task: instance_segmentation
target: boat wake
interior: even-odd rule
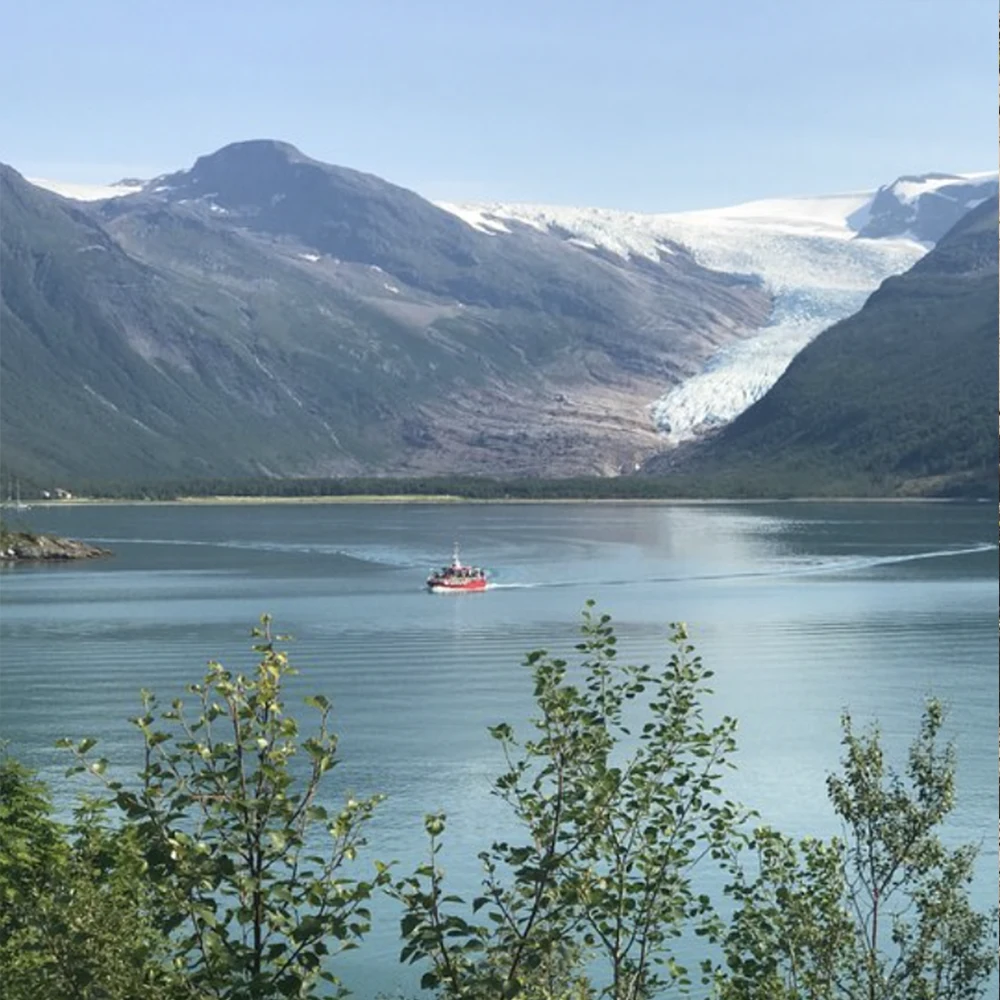
[[[355,562],[388,569],[408,569],[423,565],[427,561],[410,558],[400,551],[386,547],[357,548],[321,543],[272,542],[257,540],[211,540],[117,537],[96,537],[90,540],[100,544],[130,544],[216,548],[243,551],[250,551],[302,555],[316,555],[337,557]]]
[[[643,583],[649,584],[777,578],[792,576],[828,575],[863,571],[889,565],[983,553],[997,550],[997,543],[982,543],[977,545],[884,556],[851,556],[820,558],[797,564],[740,572],[588,580],[584,579],[537,581],[499,581],[491,578],[484,589],[492,591],[508,591],[575,587],[583,585],[591,587],[612,587]],[[135,544],[208,547],[276,552],[333,557],[384,569],[413,569],[430,561],[420,557],[411,557],[403,551],[386,547],[346,547],[316,543],[276,543],[261,541],[224,540],[220,541],[172,539],[101,537],[87,539],[98,544]]]
[[[498,590],[547,589],[580,586],[604,587],[625,586],[636,583],[683,583],[687,582],[777,578],[793,576],[827,575],[868,570],[884,566],[925,560],[946,558],[995,551],[999,548],[996,543],[983,543],[973,546],[885,556],[828,558],[815,560],[804,564],[749,571],[712,574],[696,574],[619,579],[518,582],[492,582],[487,589]]]

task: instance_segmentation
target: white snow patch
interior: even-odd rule
[[[911,230],[907,230],[898,238],[916,243],[924,248],[925,252],[933,248],[934,244],[932,241],[920,240]]]
[[[902,178],[893,183],[888,189],[902,204],[911,204],[924,195],[935,193],[951,200],[957,200],[942,190],[951,186],[980,183],[985,182],[997,176],[995,171],[979,173],[959,174],[929,174],[924,176],[911,178]]]
[[[555,229],[569,233],[570,237],[609,251],[625,259],[636,254],[658,261],[661,251],[670,252],[653,222],[658,216],[591,208],[576,208],[546,205],[493,203],[476,206],[439,203],[439,207],[449,211],[473,225],[472,219],[505,219],[545,232]]]
[[[765,394],[804,346],[823,330],[856,311],[885,278],[909,269],[929,248],[911,239],[880,240],[847,238],[841,233],[792,232],[782,227],[739,227],[726,223],[705,226],[699,231],[688,222],[677,234],[677,241],[688,247],[698,262],[712,269],[758,275],[774,297],[775,305],[771,321],[751,338],[720,351],[699,374],[666,393],[653,407],[654,420],[674,444],[696,436],[707,427],[727,423]]]
[[[300,258],[310,262],[317,262],[321,259],[320,255],[309,253],[299,253],[297,256]]]
[[[377,273],[384,273],[383,269],[377,265],[369,265],[369,269]]]
[[[751,338],[725,348],[710,360],[703,371],[664,394],[652,407],[653,420],[673,444],[692,438],[706,429],[729,422],[758,399],[776,382],[796,354],[823,330],[858,310],[872,291],[886,278],[907,269],[926,252],[926,246],[909,239],[882,240],[833,238],[745,231],[741,241],[733,228],[715,227],[699,233],[688,231],[680,236],[698,262],[714,269],[760,275],[776,302],[771,321]]]
[[[496,227],[498,220],[507,220],[529,226],[543,232],[557,230],[570,232],[570,242],[610,251],[623,258],[642,256],[654,260],[672,252],[680,230],[689,231],[693,226],[710,227],[723,226],[797,235],[812,235],[847,240],[854,237],[856,231],[848,222],[848,217],[862,209],[870,202],[875,192],[865,191],[839,195],[761,200],[723,208],[677,213],[648,214],[604,209],[530,204],[508,204],[496,203],[474,204],[438,203],[439,207],[452,213],[475,228],[482,228],[485,220]]]
[[[141,191],[143,185],[106,185],[80,184],[40,178],[27,178],[31,184],[70,199],[78,201],[95,201],[121,197]]]
[[[393,285],[386,283],[384,283],[383,287],[392,293],[397,294],[400,292],[399,288]]]
[[[254,351],[252,357],[257,367],[267,375],[277,386],[282,391],[298,406],[304,408],[303,402],[291,389],[287,384],[276,376],[260,359]]]
[[[209,202],[208,207],[211,212],[219,214],[228,214],[228,210],[225,208],[213,202]]]
[[[845,218],[856,211],[861,198],[839,199],[840,226],[829,199],[813,200],[809,206],[796,199],[785,219],[758,215],[726,216],[713,213],[695,213],[673,217],[674,239],[689,250],[699,263],[714,270],[758,275],[774,298],[774,312],[769,323],[750,338],[718,352],[701,373],[668,392],[653,405],[654,420],[673,444],[694,437],[709,427],[728,423],[763,395],[774,384],[797,353],[824,329],[860,309],[869,294],[887,277],[907,270],[929,247],[912,239],[875,240],[856,238]]]
[[[147,432],[154,434],[157,433],[153,429],[136,418],[126,413],[123,413],[117,405],[95,390],[88,384],[84,382],[83,387],[86,392],[114,413],[124,418]]]
[[[475,206],[438,202],[438,207],[456,216],[473,228],[489,235],[494,235],[498,233],[509,233],[510,231],[502,221],[492,217],[489,212]]]
[[[697,437],[700,433],[731,421],[765,394],[784,372],[795,355],[831,323],[828,317],[787,312],[778,306],[771,322],[752,338],[733,344],[716,354],[700,373],[686,380],[651,405],[653,421],[670,443],[675,444]],[[844,301],[843,306],[845,316],[860,307],[865,298],[863,294]]]
[[[798,233],[805,232],[817,235],[850,238],[854,233],[847,219],[872,200],[874,192],[864,191],[833,195],[759,200],[718,209],[701,210],[664,216],[712,224],[726,222],[767,228],[772,231]]]

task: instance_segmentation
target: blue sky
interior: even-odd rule
[[[370,171],[436,199],[537,201],[651,210],[707,207],[767,196],[851,190],[875,186],[906,172],[991,170],[997,163],[996,0],[444,0],[30,0],[0,0],[0,158],[25,174],[86,183],[177,169],[232,140],[263,137],[284,138],[316,158]]]

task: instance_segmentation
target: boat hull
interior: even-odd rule
[[[431,593],[442,593],[453,594],[482,592],[486,590],[488,585],[486,580],[480,579],[452,583],[441,581],[428,582],[427,587]]]

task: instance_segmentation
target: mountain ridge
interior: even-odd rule
[[[825,330],[797,356],[771,390],[715,437],[678,456],[662,456],[646,464],[648,473],[721,477],[730,482],[768,478],[786,483],[792,492],[810,488],[826,492],[844,490],[987,496],[996,493],[998,458],[994,410],[984,402],[994,398],[998,323],[998,198],[994,196],[976,206],[943,236],[936,246],[904,274],[886,279],[858,313]]]
[[[875,190],[831,195],[764,199],[718,209],[676,213],[634,213],[550,205],[474,203],[444,205],[472,226],[503,232],[513,225],[525,225],[592,249],[626,258],[636,255],[654,259],[683,247],[706,267],[758,275],[775,298],[775,314],[754,337],[722,346],[693,377],[667,390],[652,404],[653,419],[672,447],[696,439],[733,420],[771,387],[795,355],[822,330],[859,309],[882,280],[911,266],[933,242],[916,238],[911,230],[916,226],[924,237],[937,236],[961,217],[968,203],[997,190],[997,175],[931,173],[902,177]],[[895,216],[886,206],[898,204]],[[928,190],[911,191],[914,184]]]
[[[12,332],[2,358],[5,460],[26,475],[168,475],[197,468],[280,475],[470,471],[546,474],[613,473],[631,466],[658,446],[642,404],[664,382],[680,378],[721,342],[748,334],[767,318],[771,300],[753,279],[711,272],[683,253],[660,266],[632,266],[593,258],[572,247],[553,248],[531,233],[500,247],[410,191],[266,146],[255,176],[247,176],[246,153],[259,160],[260,146],[229,151],[243,161],[222,171],[217,154],[199,160],[198,170],[163,176],[151,189],[81,206],[30,186],[11,168],[4,170],[5,203],[21,207],[21,224],[3,227],[5,318]],[[82,324],[99,370],[86,398],[54,385],[76,361],[77,324]],[[100,238],[128,274],[107,281],[82,269],[77,249]],[[62,276],[61,315],[41,321],[50,293],[26,261],[40,259]],[[86,443],[73,440],[71,413],[79,410],[92,425]],[[219,455],[195,446],[212,427],[227,444]],[[170,445],[157,450],[134,442],[145,434],[160,434]],[[461,234],[456,243],[434,247],[434,233]],[[32,401],[52,396],[56,402],[46,418]],[[192,409],[170,401],[178,390],[198,401]],[[98,375],[123,368],[130,374],[107,385]],[[187,421],[196,412],[209,413],[197,429]],[[101,303],[125,298],[110,315]],[[275,176],[296,195],[275,189]]]
[[[926,246],[906,236],[860,236],[858,210],[878,194],[760,200],[724,209],[648,216],[599,210],[441,206],[374,175],[322,163],[284,142],[250,139],[199,157],[191,167],[141,183],[120,181],[111,197],[71,203],[39,189],[34,233],[3,234],[5,255],[14,259],[43,256],[66,276],[86,273],[50,242],[35,245],[56,209],[81,229],[66,245],[106,240],[117,267],[130,272],[92,301],[103,280],[65,284],[55,327],[67,330],[82,316],[88,341],[110,351],[109,369],[127,371],[149,398],[129,394],[126,379],[90,387],[81,412],[161,435],[168,444],[158,454],[114,429],[114,454],[141,475],[203,472],[215,463],[235,474],[306,475],[460,473],[535,475],[615,474],[630,470],[663,447],[708,433],[753,403],[819,329],[857,309],[886,276],[905,270],[924,254]],[[3,359],[5,428],[19,469],[42,454],[45,474],[99,470],[106,459],[55,440],[30,442],[46,421],[25,422],[21,410],[35,405],[22,397],[34,378],[18,349]],[[32,269],[21,270],[3,305],[37,371],[63,376],[74,352],[38,326],[48,292]],[[929,173],[894,182],[930,184],[934,198],[969,178]],[[219,456],[205,435],[206,423],[228,442]],[[177,390],[199,402],[175,414]],[[916,205],[927,194],[898,189]],[[213,415],[188,427],[196,412]],[[60,426],[73,424],[68,407]]]

